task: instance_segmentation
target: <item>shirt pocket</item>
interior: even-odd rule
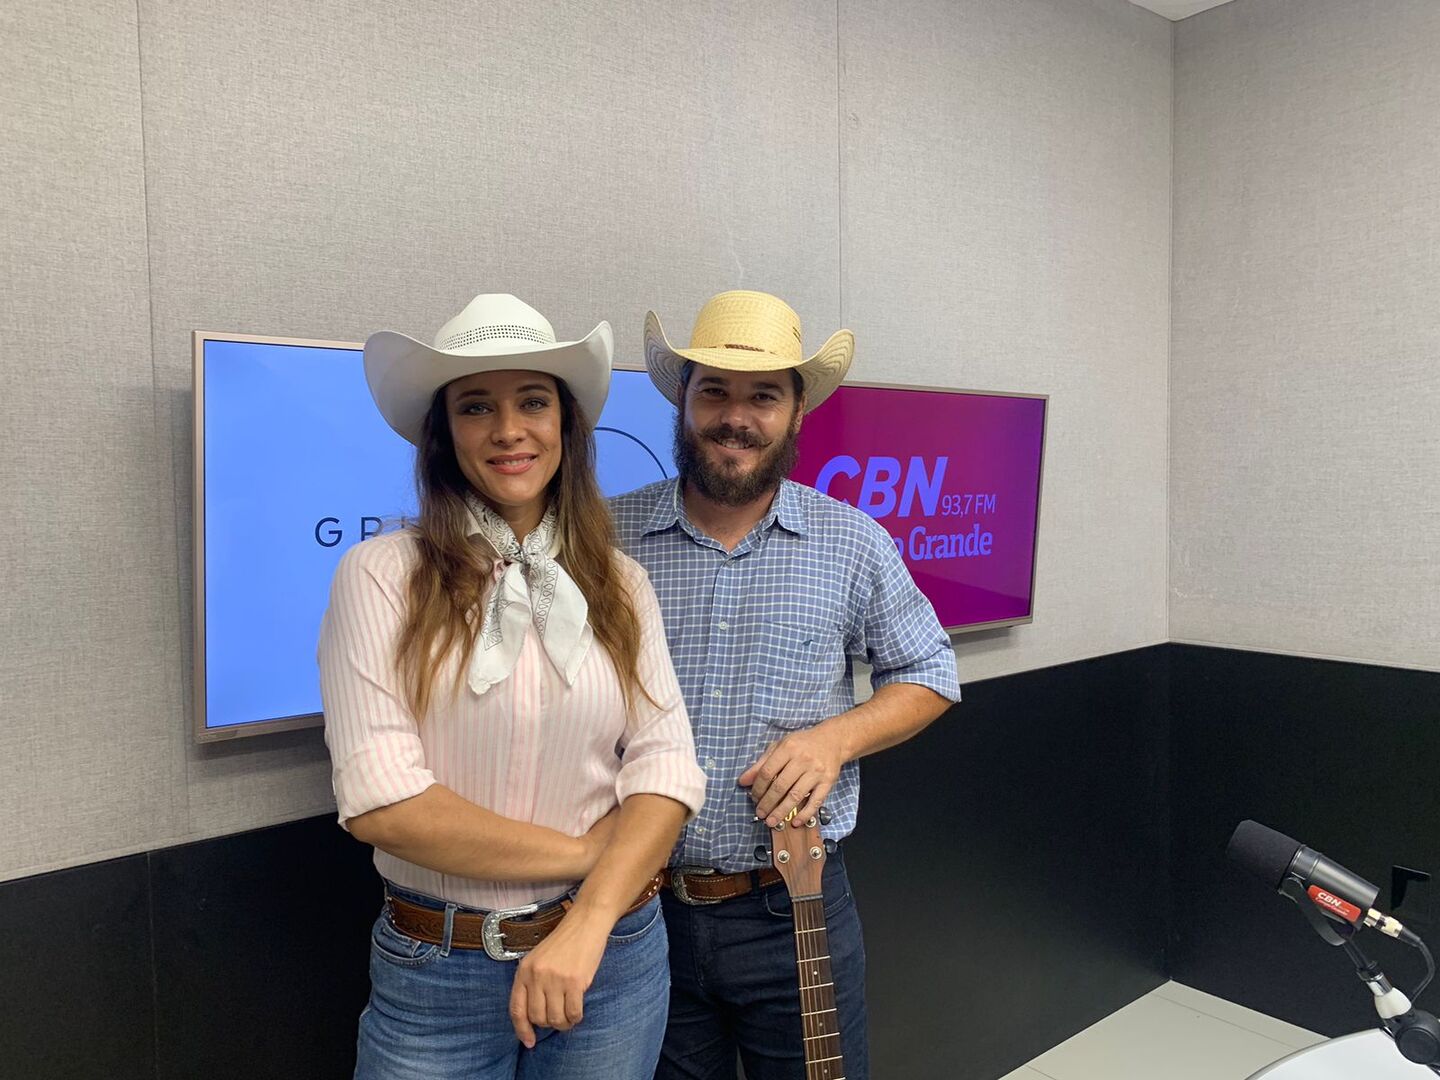
[[[753,701],[755,716],[773,727],[789,730],[810,726],[828,717],[831,692],[843,676],[845,661],[841,637],[836,630],[811,623],[789,622],[761,623],[754,672]]]

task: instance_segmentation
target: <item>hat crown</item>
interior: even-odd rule
[[[463,351],[476,346],[494,347],[492,343],[510,342],[544,346],[556,344],[556,337],[550,322],[539,312],[511,294],[479,294],[471,300],[461,312],[442,326],[435,336],[433,344],[435,349],[448,352]]]
[[[797,313],[780,298],[761,292],[737,290],[719,293],[706,302],[696,319],[691,338],[690,349],[727,349],[772,355],[783,361],[786,366],[799,365],[803,360],[801,325]]]

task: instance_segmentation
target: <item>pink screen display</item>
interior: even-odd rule
[[[919,587],[933,603],[943,626],[957,628],[1030,618],[1046,402],[1043,398],[843,385],[827,402],[804,418],[794,479],[866,511],[888,531]]]

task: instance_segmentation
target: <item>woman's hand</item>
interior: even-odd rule
[[[581,909],[572,908],[549,935],[519,961],[510,999],[509,1013],[516,1036],[527,1049],[536,1045],[535,1027],[547,1027],[562,1031],[568,1030],[583,1019],[583,999],[591,984],[603,956],[611,926]]]
[[[510,999],[509,1014],[517,1037],[528,1048],[534,1048],[536,1026],[567,1030],[583,1018],[583,994],[589,989],[604,952],[613,918],[607,925],[604,915],[584,906],[571,909],[549,936],[519,961]],[[574,871],[576,877],[588,877],[610,842],[621,814],[618,806],[600,818],[586,833],[577,838],[581,855]]]
[[[672,847],[686,815],[685,805],[668,797],[649,793],[637,793],[626,799],[618,811],[607,815],[579,840],[595,847],[599,861],[588,870],[573,905],[552,933],[520,961],[512,988],[509,1013],[517,1038],[528,1048],[535,1046],[535,1026],[567,1030],[582,1020],[584,999],[598,969],[613,928]],[[623,819],[624,842],[611,843],[611,833]]]

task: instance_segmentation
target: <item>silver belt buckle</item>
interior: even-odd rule
[[[505,947],[504,936],[499,924],[505,920],[527,916],[536,913],[539,907],[538,902],[520,907],[491,911],[485,915],[482,924],[482,939],[484,950],[489,957],[498,961],[518,960],[524,956],[524,952],[510,950]]]
[[[706,906],[721,903],[720,898],[701,898],[692,896],[685,885],[685,876],[691,874],[701,876],[714,875],[717,871],[712,867],[681,865],[671,868],[670,883],[672,893],[685,904],[692,906]]]

